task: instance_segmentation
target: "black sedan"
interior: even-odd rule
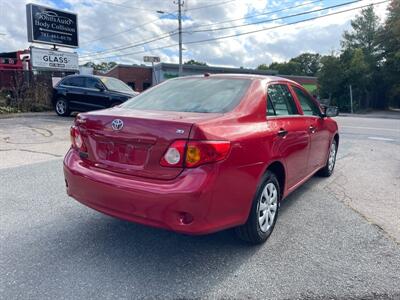
[[[53,103],[56,113],[61,116],[68,116],[73,111],[88,111],[112,107],[120,104],[131,98],[139,94],[134,91],[127,85],[123,82],[115,78],[102,76],[82,75],[72,75],[64,77],[54,88],[53,93]]]

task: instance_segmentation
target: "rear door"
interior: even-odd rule
[[[308,129],[310,136],[310,150],[308,160],[308,173],[310,173],[325,165],[326,156],[330,142],[330,134],[325,124],[325,120],[321,116],[321,111],[319,107],[308,93],[304,89],[297,86],[292,85],[291,87],[301,107],[304,117],[302,117],[306,120]]]
[[[62,84],[65,89],[65,94],[67,99],[69,103],[70,109],[74,110],[85,111],[90,109],[90,108],[85,101],[84,89],[85,87],[85,78],[81,76],[75,76],[69,78],[63,83]]]
[[[306,124],[301,116],[287,84],[278,82],[278,83],[269,84],[267,88],[267,121],[271,130],[275,132],[276,136],[273,147],[274,151],[284,160],[286,167],[287,184],[288,188],[292,187],[304,178],[307,172],[307,163],[309,147],[309,135]]]

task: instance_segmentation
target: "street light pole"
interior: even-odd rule
[[[183,1],[181,0],[177,0],[178,2],[178,25],[179,43],[179,69],[178,73],[179,77],[182,76],[183,71],[182,60],[182,20],[181,9],[183,5]]]

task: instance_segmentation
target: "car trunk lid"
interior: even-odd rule
[[[87,161],[97,167],[124,174],[157,179],[172,179],[176,177],[182,172],[183,168],[161,167],[160,160],[172,142],[178,139],[188,139],[193,124],[199,121],[215,117],[215,114],[145,111],[137,111],[120,108],[112,109],[83,114],[78,117],[76,122],[80,129],[88,152]],[[123,124],[122,128],[113,128],[112,124],[114,120],[121,120]]]

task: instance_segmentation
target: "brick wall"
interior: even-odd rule
[[[152,69],[148,67],[132,66],[123,66],[119,65],[114,68],[105,74],[103,75],[117,78],[123,81],[132,87],[136,91],[140,92],[151,86],[152,82]]]

